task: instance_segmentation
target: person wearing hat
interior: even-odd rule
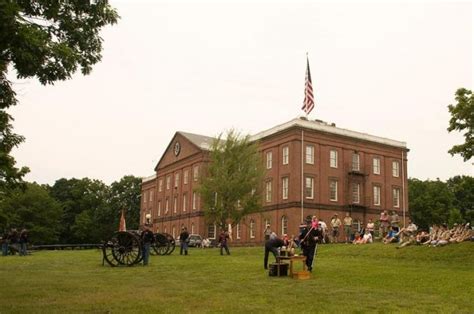
[[[179,237],[180,243],[180,255],[183,255],[183,250],[185,255],[188,255],[188,250],[189,234],[186,227],[182,227],[182,230]]]
[[[340,218],[339,220],[338,215],[339,214],[335,213],[330,222],[332,229],[332,231],[333,243],[338,243],[339,229],[341,225],[342,224]]]
[[[144,266],[148,265],[151,245],[154,241],[154,235],[152,231],[150,230],[150,226],[148,225],[144,225],[144,229],[141,235],[141,237],[143,245],[142,255],[143,263]]]
[[[306,226],[302,230],[300,237],[301,243],[301,247],[303,251],[303,255],[306,256],[306,264],[308,271],[312,271],[313,264],[313,260],[318,240],[322,237],[319,229],[312,228],[312,220],[307,218],[306,222]]]
[[[267,224],[265,229],[264,232],[264,237],[265,241],[268,241],[270,238],[270,236],[272,232],[270,226],[270,224]]]

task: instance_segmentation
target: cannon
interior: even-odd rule
[[[120,231],[115,233],[111,239],[104,243],[102,247],[103,255],[103,260],[113,267],[122,266],[132,266],[141,262],[142,258],[143,244],[140,236],[140,232],[136,231]],[[154,235],[155,240],[151,247],[150,252],[159,255],[169,255],[175,250],[175,242],[172,236],[168,234],[162,234],[158,233]]]

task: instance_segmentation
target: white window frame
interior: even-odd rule
[[[399,177],[400,175],[400,165],[399,161],[394,160],[393,162],[392,160],[392,176],[395,177]]]
[[[177,173],[175,173],[174,178],[174,187],[177,188],[178,188],[180,179],[180,175],[179,172]]]
[[[400,207],[400,188],[394,188],[392,189],[393,207],[398,208]]]
[[[183,196],[183,202],[182,209],[183,207],[183,212],[186,212],[187,208],[187,193],[184,193]]]
[[[352,204],[359,204],[360,202],[360,183],[352,183],[352,200]]]
[[[289,177],[287,176],[282,178],[282,199],[286,200],[287,198],[288,200],[289,184]]]
[[[333,168],[338,168],[338,152],[339,151],[331,149],[333,150],[330,150],[330,167]]]
[[[193,169],[193,181],[196,181],[194,182],[198,181],[199,171],[199,166],[194,166]]]
[[[176,213],[177,211],[178,201],[178,197],[176,196],[174,196],[173,212]]]
[[[356,153],[353,153],[352,158],[352,171],[360,171],[360,154]]]
[[[157,204],[158,210],[158,216],[161,216],[161,201],[162,200],[158,201],[158,206]]]
[[[150,190],[150,196],[149,201],[152,202],[153,202],[154,191],[152,190]]]
[[[255,238],[255,220],[251,219],[249,225],[249,230],[250,238],[253,239]]]
[[[169,190],[171,186],[171,176],[169,175],[167,176],[166,177],[166,189]]]
[[[281,235],[287,234],[288,232],[288,220],[287,216],[283,215],[281,218]]]
[[[241,237],[241,232],[240,223],[237,223],[236,226],[236,239],[240,239]]]
[[[272,180],[268,180],[270,181],[266,181],[265,190],[265,198],[266,202],[271,202],[272,200]]]
[[[172,229],[172,233],[173,239],[176,239],[176,228],[173,224]]]
[[[193,192],[193,196],[191,197],[193,197],[192,202],[192,209],[195,210],[197,209],[197,193],[195,192]]]
[[[183,181],[186,186],[188,184],[189,174],[189,170],[185,170],[183,176]]]
[[[337,202],[338,200],[338,180],[330,180],[329,187],[329,197],[330,201],[334,201]],[[334,198],[331,196],[333,196],[332,194],[334,191]],[[334,186],[334,190],[333,188]]]
[[[314,199],[314,178],[312,177],[306,176],[305,179],[305,190],[304,194],[306,199]],[[309,188],[311,192],[309,196],[307,192]],[[309,186],[308,184],[309,182]]]
[[[314,164],[314,146],[312,145],[306,145],[305,152],[305,163],[308,164]]]
[[[382,174],[381,173],[381,159],[378,157],[374,157],[373,160],[373,174],[378,175]]]
[[[166,198],[165,205],[165,213],[166,215],[169,211],[169,198]]]
[[[266,169],[271,169],[272,167],[272,151],[268,151],[270,152],[266,152]]]
[[[284,146],[282,150],[282,164],[284,165],[288,165],[289,163],[289,146]]]
[[[163,188],[163,179],[160,179],[158,182],[158,191],[161,192],[162,192]]]
[[[191,223],[191,234],[195,234],[195,227],[194,223]]]
[[[211,239],[216,239],[216,224],[208,224],[207,233],[208,238]],[[213,231],[211,233],[211,227]]]
[[[375,206],[380,206],[381,200],[381,187],[377,185],[374,185],[373,188],[373,202]]]

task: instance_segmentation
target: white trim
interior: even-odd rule
[[[156,174],[153,175],[145,177],[142,177],[142,183],[143,183],[156,179],[157,175],[156,177]]]

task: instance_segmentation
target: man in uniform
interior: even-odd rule
[[[150,227],[149,225],[145,225],[141,237],[143,244],[143,249],[142,253],[143,263],[144,266],[148,265],[151,244],[154,242],[154,235],[152,231],[151,232]]]
[[[182,232],[181,232],[179,237],[180,243],[180,255],[183,255],[183,250],[185,255],[188,255],[188,248],[189,234],[186,227],[182,227]]]
[[[307,268],[310,272],[312,271],[313,261],[318,240],[320,239],[321,235],[321,231],[312,227],[311,224],[311,220],[306,220],[306,226],[302,230],[300,236],[301,242],[301,246],[303,250],[303,255],[306,256],[306,262]]]
[[[264,268],[267,269],[268,263],[268,257],[270,252],[272,252],[275,257],[276,260],[279,254],[278,249],[279,248],[285,245],[284,244],[283,240],[277,237],[277,235],[273,232],[270,237],[270,238],[265,244],[265,245]]]

